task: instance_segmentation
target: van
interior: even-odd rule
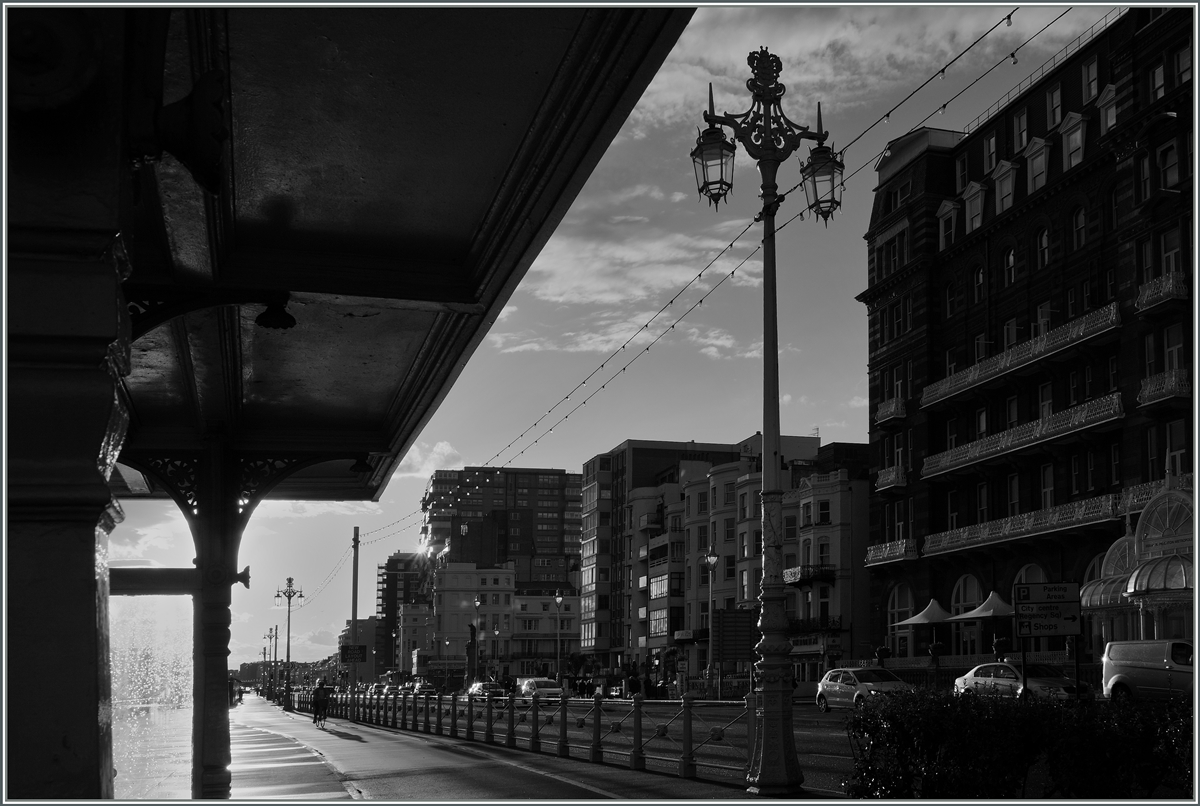
[[[529,697],[536,693],[538,694],[540,699],[544,701],[551,698],[556,699],[562,697],[562,687],[555,681],[548,678],[529,678],[522,681],[521,686],[521,696]]]
[[[1103,689],[1105,698],[1167,699],[1177,695],[1193,697],[1193,646],[1188,640],[1156,640],[1116,641],[1107,643],[1103,657]]]

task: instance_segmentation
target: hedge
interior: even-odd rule
[[[943,692],[920,690],[871,699],[850,717],[846,727],[855,758],[852,776],[845,784],[847,796],[858,798],[940,799],[1040,797],[1101,799],[1151,797],[1156,790],[1182,791],[1175,797],[1192,796],[1192,702],[1061,702],[978,696],[959,697]]]

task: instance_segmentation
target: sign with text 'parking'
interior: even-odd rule
[[[1056,583],[1022,583],[1014,585],[1014,605],[1017,637],[1073,636],[1083,634],[1078,583],[1070,582]]]

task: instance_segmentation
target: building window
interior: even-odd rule
[[[987,413],[987,408],[980,408],[976,410],[975,418],[976,432],[976,438],[981,439],[987,436],[988,432]]]
[[[739,497],[739,518],[744,519],[747,517],[748,509],[747,507],[748,503],[748,497],[747,493],[741,493]]]
[[[725,482],[723,485],[723,504],[727,506],[735,504],[735,486],[734,482]]]
[[[967,232],[973,232],[982,225],[983,194],[984,188],[981,184],[972,182],[965,195],[967,223]]]
[[[1178,153],[1174,143],[1167,143],[1157,149],[1157,164],[1159,172],[1159,187],[1164,188],[1171,188],[1178,184],[1179,180],[1178,159]]]
[[[1028,141],[1027,132],[1027,118],[1025,109],[1020,109],[1014,114],[1013,121],[1013,150],[1018,152],[1026,147]]]
[[[957,305],[957,296],[955,287],[953,283],[947,283],[945,287],[945,302],[944,306],[945,312],[945,316],[948,318],[956,313]]]
[[[1004,265],[1004,282],[1006,286],[1010,286],[1016,282],[1016,270],[1015,249],[1009,249],[1005,252],[1003,261]]]
[[[1015,396],[1011,396],[1006,399],[1005,409],[1006,411],[1006,428],[1009,429],[1015,428],[1018,424],[1018,398]]]
[[[735,527],[736,519],[732,518],[726,518],[724,521],[724,541],[732,541],[735,536]]]
[[[1145,202],[1150,197],[1150,162],[1148,154],[1141,154],[1137,160],[1137,203]]]
[[[960,655],[970,655],[978,653],[982,650],[981,631],[981,622],[972,621],[970,622],[951,622],[951,652]],[[976,576],[967,574],[958,579],[953,590],[951,600],[951,613],[957,615],[970,611],[979,606],[983,600],[982,590]]]
[[[1083,101],[1087,103],[1097,96],[1098,90],[1098,69],[1097,58],[1093,57],[1083,65],[1082,79]]]
[[[982,302],[986,296],[986,273],[984,267],[977,267],[974,273],[974,287],[973,300],[976,304]]]
[[[989,173],[996,167],[996,135],[993,131],[984,137],[984,172]]]
[[[1165,96],[1165,74],[1164,67],[1161,63],[1154,66],[1151,71],[1150,80],[1150,87],[1152,100],[1158,100]]]
[[[1007,515],[1011,517],[1019,514],[1019,478],[1018,474],[1010,474],[1007,479],[1007,489],[1008,493],[1007,510]]]
[[[830,500],[820,500],[818,503],[818,524],[830,524]]]
[[[1154,426],[1150,426],[1145,432],[1146,440],[1146,479],[1153,481],[1161,479],[1163,475],[1163,468],[1160,462],[1158,448],[1157,433]]]
[[[1072,214],[1072,225],[1073,245],[1074,249],[1079,249],[1085,245],[1086,241],[1086,211],[1081,207],[1077,207]]]
[[[1120,447],[1118,443],[1113,443],[1110,447],[1110,484],[1117,485],[1121,483],[1120,468]]]
[[[1014,167],[1013,163],[1005,161],[1000,163],[994,175],[996,191],[996,213],[999,214],[1011,208],[1013,200],[1014,172]]]
[[[989,521],[988,500],[988,487],[986,483],[981,483],[977,485],[976,497],[977,499],[977,518],[976,523],[981,524]]]
[[[1067,315],[1068,319],[1073,319],[1076,314],[1076,296],[1075,289],[1072,288],[1067,290]]]
[[[914,615],[913,596],[909,584],[901,583],[894,588],[889,595],[887,616],[888,622],[888,644],[894,657],[901,658],[913,657],[915,653],[914,628],[910,625],[896,626],[899,622],[906,621]]]
[[[946,424],[946,449],[949,450],[956,447],[957,439],[957,417],[948,417]]]
[[[1188,443],[1186,433],[1186,427],[1185,420],[1181,419],[1166,423],[1166,434],[1167,464],[1170,468],[1173,475],[1180,476],[1189,470],[1185,465],[1186,452]]]
[[[1047,123],[1049,129],[1055,127],[1062,121],[1061,92],[1061,87],[1056,85],[1047,92],[1046,100],[1047,102]]]
[[[1108,84],[1097,102],[1100,117],[1101,135],[1105,135],[1115,127],[1117,122],[1116,94],[1114,85]]]
[[[954,374],[956,370],[955,349],[947,349],[945,355],[945,375],[948,377]]]
[[[1181,271],[1180,252],[1180,235],[1178,229],[1171,229],[1160,236],[1160,247],[1162,273],[1167,274]]]
[[[1054,488],[1053,465],[1049,464],[1043,464],[1040,469],[1041,487],[1041,509],[1048,509],[1053,506],[1054,500]]]
[[[1063,171],[1069,170],[1082,162],[1084,141],[1084,124],[1080,122],[1067,130],[1063,138],[1064,149],[1063,158]]]
[[[1018,336],[1017,320],[1014,317],[1005,322],[1003,330],[1004,336],[1004,349],[1006,350],[1016,344]]]
[[[985,334],[976,334],[974,341],[974,358],[976,364],[982,361],[987,357],[986,342]]]
[[[1027,192],[1031,194],[1045,185],[1047,176],[1046,141],[1040,138],[1032,138],[1024,153],[1028,165],[1027,178]]]
[[[1043,270],[1049,265],[1050,255],[1049,236],[1048,229],[1042,228],[1035,237],[1035,242],[1036,262],[1038,270]]]
[[[956,225],[957,213],[960,205],[956,202],[947,200],[941,204],[937,213],[939,220],[939,249],[944,250],[954,243],[954,236]]]
[[[1038,337],[1047,335],[1050,329],[1050,306],[1047,301],[1038,305],[1036,311],[1033,329],[1033,336]]]
[[[968,184],[968,171],[967,156],[964,152],[956,158],[956,193],[963,193]]]
[[[1053,412],[1052,387],[1051,383],[1046,382],[1039,385],[1038,394],[1039,419],[1044,419],[1050,417]]]
[[[1071,458],[1071,491],[1072,495],[1076,495],[1080,492],[1081,474],[1081,465],[1079,455],[1073,455]]]
[[[1190,46],[1186,46],[1175,54],[1175,69],[1178,85],[1191,80],[1192,74],[1192,70]]]
[[[736,565],[737,559],[735,555],[726,555],[724,558],[725,565],[724,570],[724,580],[728,581],[736,578]]]

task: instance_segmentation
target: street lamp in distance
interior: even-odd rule
[[[714,607],[715,568],[719,560],[715,547],[710,544],[708,555],[704,558],[709,570],[708,576],[709,600],[708,606],[709,628],[708,686],[710,697],[720,698],[720,691],[719,686],[714,690],[713,678],[716,665],[715,659],[716,655],[715,626],[716,621]]]
[[[561,621],[561,607],[564,599],[561,589],[557,589],[554,599],[556,607],[556,680],[562,686],[561,661],[561,641],[560,637]]]

